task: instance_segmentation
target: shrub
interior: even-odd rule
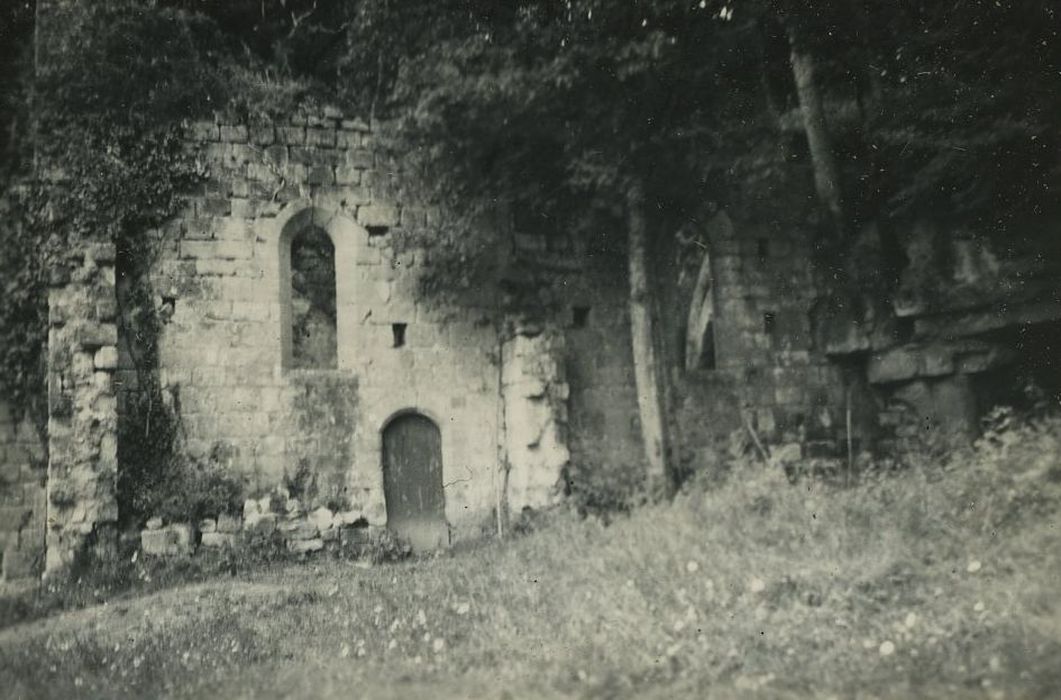
[[[241,482],[229,473],[221,458],[221,450],[216,446],[207,459],[193,459],[179,455],[172,456],[167,462],[167,469],[155,479],[145,480],[139,484],[143,490],[136,494],[137,509],[140,517],[158,515],[167,521],[196,522],[207,517],[214,517],[221,513],[238,514],[242,500],[243,490]]]

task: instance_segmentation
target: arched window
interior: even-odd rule
[[[292,237],[290,250],[291,292],[290,300],[291,346],[290,366],[295,369],[333,369],[337,367],[337,330],[335,249],[329,235],[318,226],[309,226],[302,229]]]

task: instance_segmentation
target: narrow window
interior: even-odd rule
[[[294,236],[291,245],[291,301],[292,343],[291,366],[297,369],[333,369],[337,367],[336,300],[336,279],[334,247],[327,233],[318,227],[307,227]]]
[[[713,325],[713,321],[708,321],[704,331],[702,340],[701,353],[697,361],[698,368],[703,369],[712,370],[716,369],[715,345]]]
[[[572,309],[572,328],[579,329],[585,328],[588,324],[590,311],[590,308],[585,306],[574,306]]]
[[[769,253],[769,241],[764,238],[759,238],[757,241],[757,257],[760,265],[764,265],[768,259]]]
[[[407,324],[403,323],[392,323],[393,347],[396,348],[404,347],[406,340],[405,336]]]
[[[765,334],[772,337],[774,335],[776,328],[776,314],[773,312],[766,312],[763,316],[763,329]]]

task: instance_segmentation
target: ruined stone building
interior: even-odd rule
[[[318,503],[355,513],[371,526],[390,525],[423,547],[476,537],[491,525],[500,504],[510,513],[547,506],[562,496],[569,465],[607,471],[642,460],[622,257],[599,255],[518,233],[505,239],[506,254],[545,265],[564,302],[533,320],[505,316],[495,288],[459,302],[424,296],[417,283],[431,256],[401,242],[405,233],[437,226],[437,212],[400,193],[366,123],[329,110],[268,126],[210,122],[190,125],[187,139],[209,166],[210,181],[180,216],[150,235],[158,248],[149,273],[160,324],[156,370],[163,398],[179,418],[183,449],[195,457],[215,456],[240,477],[248,498],[266,496],[300,469],[315,481]],[[1061,316],[1057,276],[1040,250],[991,251],[978,238],[924,223],[901,234],[906,259],[894,303],[860,308],[825,305],[805,225],[729,210],[696,233],[707,252],[670,290],[666,313],[681,353],[669,369],[678,381],[672,416],[682,433],[684,464],[710,468],[734,431],[752,431],[766,446],[792,457],[844,458],[846,451],[888,447],[929,425],[965,431],[1022,369],[1057,373],[1056,352]],[[114,247],[101,241],[70,252],[66,272],[56,275],[49,299],[49,418],[46,443],[0,403],[0,541],[7,578],[63,567],[80,547],[117,521],[118,430],[137,379],[138,339],[119,336]]]

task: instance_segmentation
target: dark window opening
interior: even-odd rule
[[[893,331],[893,337],[897,343],[906,343],[913,337],[915,328],[913,317],[900,317],[896,319]]]
[[[404,347],[407,338],[405,337],[407,325],[406,323],[392,323],[393,347],[397,348]]]
[[[757,257],[760,264],[765,264],[769,255],[769,241],[764,238],[757,239]]]
[[[589,321],[590,307],[584,306],[574,306],[572,309],[572,327],[576,329],[581,329],[587,327]]]
[[[854,300],[851,304],[852,317],[855,323],[860,325],[864,323],[866,319],[866,308],[864,303],[860,300]]]
[[[713,321],[709,321],[704,332],[700,356],[698,359],[698,368],[703,369],[712,370],[716,369],[716,360],[715,343],[713,325]]]
[[[764,333],[770,336],[774,335],[776,328],[776,314],[773,312],[767,312],[763,314],[763,325]]]
[[[365,227],[370,238],[377,237],[386,235],[389,231],[389,227],[385,225],[370,225]]]
[[[292,344],[291,367],[298,369],[333,369],[337,367],[336,292],[335,252],[331,239],[325,231],[317,227],[308,227],[294,236],[291,246],[291,298]]]

